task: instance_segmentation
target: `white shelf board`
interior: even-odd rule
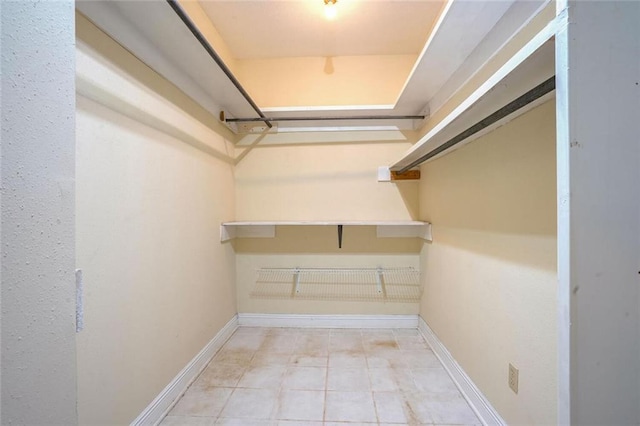
[[[377,231],[377,238],[421,238],[428,241],[432,241],[431,228],[430,223],[419,221],[241,221],[222,223],[220,233],[222,242],[237,238],[274,238],[276,234],[276,226],[336,226],[340,225],[347,226],[375,226]]]
[[[445,143],[452,138],[551,77],[555,74],[555,45],[553,37],[557,27],[557,20],[552,21],[487,80],[446,117],[416,143],[404,156],[390,167],[391,170],[400,170]],[[552,92],[470,137],[462,142],[432,158],[432,160],[462,146],[466,143],[478,138],[540,104],[552,98]]]
[[[151,68],[170,81],[215,116],[222,110],[233,116],[250,117],[257,117],[256,113],[201,45],[179,17],[165,1],[80,1],[76,3],[77,9],[97,26]]]
[[[435,26],[405,84],[396,102],[396,108],[401,111],[421,111],[438,91],[464,62],[467,58],[515,2],[514,0],[489,1],[479,1],[473,2],[462,0],[452,0],[447,2]]]

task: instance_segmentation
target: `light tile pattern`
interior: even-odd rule
[[[477,425],[481,423],[418,331],[406,330],[260,328],[242,327],[236,331],[162,422],[162,426],[176,425],[309,426],[401,425]]]

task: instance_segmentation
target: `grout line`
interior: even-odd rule
[[[354,329],[352,334],[344,333],[330,329],[328,334],[320,334],[322,340],[326,340],[326,346],[327,355],[325,361],[325,370],[324,397],[322,415],[322,422],[328,422],[327,416],[329,385],[330,362],[332,353],[332,336],[352,336],[355,341],[356,335],[360,337],[359,344],[365,359],[365,367],[367,370],[368,383],[370,387],[369,392],[373,405],[375,418],[377,423],[381,423],[380,411],[380,407],[378,407],[373,386],[371,366],[369,358],[365,349],[365,332],[361,329]],[[279,419],[278,413],[281,408],[283,392],[287,391],[284,386],[285,373],[291,368],[296,366],[292,363],[298,349],[298,344],[306,337],[317,335],[312,332],[308,334],[304,332],[300,332],[288,337],[293,339],[293,347],[291,351],[288,351],[288,357],[286,363],[283,367],[284,372],[277,389],[275,401],[268,419],[263,421],[275,424],[280,420],[292,420],[290,419]],[[251,368],[255,359],[259,353],[270,353],[268,350],[264,351],[259,350],[274,330],[271,326],[264,335],[264,340],[256,350],[254,350],[246,365],[234,364],[243,370],[235,386],[230,386],[232,390],[227,399],[216,416],[212,417],[213,424],[223,419],[222,414],[237,389],[243,389],[238,386],[242,380]],[[398,350],[401,354],[405,354],[414,350],[410,348],[405,350],[400,348],[399,341],[401,337],[408,336],[394,329],[391,336],[396,345]],[[416,388],[417,384],[414,370],[428,368],[438,368],[436,367],[411,367],[407,364],[403,367],[409,374],[409,379]],[[397,391],[387,391],[390,392],[396,392],[402,396],[406,391],[399,384],[397,377],[393,376],[394,384],[398,387]],[[236,332],[221,346],[220,351],[228,349],[226,345]],[[200,374],[201,374],[214,363],[215,355]],[[402,409],[406,418],[409,418],[405,405],[403,402]],[[261,368],[277,367],[276,365],[268,364],[257,367]],[[303,366],[306,367],[313,367],[324,368],[318,364],[314,366]],[[350,347],[349,339],[339,338],[337,340],[346,340]],[[426,341],[422,335],[416,335],[422,340]],[[337,368],[356,368],[354,367],[335,367],[334,370]],[[427,342],[427,349],[433,350]],[[346,422],[345,425],[350,424],[354,424],[354,422]],[[359,357],[352,353],[354,359]],[[268,389],[266,388],[250,388],[253,389]],[[340,350],[341,346],[335,346]],[[393,370],[393,367],[387,367]]]
[[[331,345],[331,333],[330,331],[327,346],[327,354],[326,367],[325,380],[324,393],[323,416],[323,424],[328,420],[326,420],[328,389],[329,367],[331,353],[330,349]]]
[[[364,341],[363,331],[361,329],[360,332],[361,338],[360,342],[363,350],[363,354],[365,354],[365,361],[368,379],[369,379],[370,391],[371,396],[373,404],[375,417],[378,424],[380,423],[380,417],[379,412],[376,401],[373,388],[373,382],[371,377],[371,373],[366,355]]]

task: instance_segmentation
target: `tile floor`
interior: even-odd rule
[[[272,426],[323,425],[327,426],[382,425],[474,425],[481,424],[429,347],[417,330],[253,328],[241,327],[236,331],[162,422],[161,426],[180,425],[268,425]]]

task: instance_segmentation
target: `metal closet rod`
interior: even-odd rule
[[[472,126],[450,139],[446,142],[433,150],[422,156],[408,165],[397,171],[401,174],[418,165],[439,154],[509,115],[536,100],[556,89],[555,88],[555,76],[553,76],[506,105]]]
[[[177,2],[177,0],[165,0],[180,18],[199,42],[224,73],[227,77],[260,117],[255,120],[258,121],[263,121],[270,129],[272,125],[232,73],[230,69],[226,65],[220,56],[218,55],[195,25],[182,9]]]
[[[268,121],[274,121],[278,122],[283,121],[329,121],[352,120],[391,120],[414,119],[422,120],[426,117],[423,115],[368,115],[366,116],[320,116],[298,117],[268,117]],[[256,118],[225,118],[225,122],[250,122],[263,121],[262,119]]]

